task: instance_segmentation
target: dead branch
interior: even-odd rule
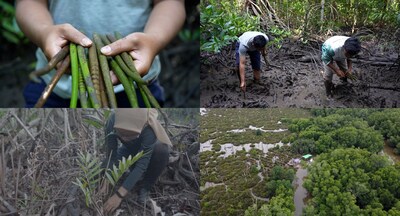
[[[385,66],[392,65],[396,64],[397,57],[395,58],[375,57],[370,57],[368,58],[354,58],[350,60],[354,63],[367,64],[368,64],[372,66]],[[315,60],[319,60],[321,59],[319,55],[308,55],[299,54],[297,57],[299,62],[304,62],[306,63],[311,62]],[[293,56],[295,55],[293,54],[292,54]]]
[[[34,142],[34,145],[37,145],[38,143],[38,142],[35,137],[36,136],[33,136],[29,130],[24,124],[21,120],[15,113],[16,112],[12,112],[11,114],[23,128],[31,138]]]
[[[248,13],[250,11],[255,15],[261,17],[261,20],[265,27],[270,25],[267,24],[272,24],[280,27],[280,28],[288,30],[288,28],[281,20],[277,15],[274,9],[268,0],[262,0],[255,2],[256,1],[247,0],[245,3],[245,7]],[[264,17],[268,17],[268,20],[264,18]]]
[[[15,208],[10,204],[1,196],[0,197],[0,201],[9,211],[8,215],[12,215],[17,214],[17,212],[16,208]]]

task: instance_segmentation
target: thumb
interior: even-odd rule
[[[111,56],[119,54],[123,52],[128,52],[133,50],[134,39],[129,40],[128,38],[122,38],[124,39],[120,39],[110,44],[103,47],[102,47],[100,51],[105,55],[111,55]]]
[[[78,44],[84,47],[89,47],[91,46],[93,42],[86,36],[71,25],[69,25],[65,27],[64,32],[64,38],[69,41],[74,42],[72,43]]]

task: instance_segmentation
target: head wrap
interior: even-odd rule
[[[152,128],[159,141],[166,144],[171,145],[172,144],[166,132],[158,120],[157,121],[158,112],[156,109],[148,108],[137,108],[133,109],[115,109],[115,121],[114,128],[118,136],[122,139],[126,141],[136,139],[140,134],[144,127],[148,125]]]

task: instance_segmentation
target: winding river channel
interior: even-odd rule
[[[305,169],[301,167],[300,166],[297,170],[294,182],[293,182],[295,189],[294,199],[295,211],[295,216],[300,216],[304,207],[305,207],[305,198],[306,200],[308,194],[306,189],[303,186],[304,179],[307,175],[308,173],[307,169]]]

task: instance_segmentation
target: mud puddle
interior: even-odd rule
[[[236,145],[229,143],[225,144],[221,144],[221,150],[217,152],[221,152],[221,155],[217,156],[220,157],[225,158],[230,156],[236,154],[236,152],[244,150],[248,152],[253,148],[261,150],[264,154],[268,153],[270,149],[277,147],[281,147],[284,145],[291,145],[289,144],[285,144],[281,142],[270,144],[272,143],[266,143],[261,142],[257,143],[252,143],[240,145]],[[213,147],[212,140],[200,144],[200,152],[209,151],[213,151]]]
[[[390,147],[387,143],[388,142],[385,142],[384,149],[383,148],[383,153],[388,156],[389,156],[390,160],[394,161],[392,162],[395,163],[399,163],[400,161],[400,155],[395,154],[394,152],[394,148]]]

